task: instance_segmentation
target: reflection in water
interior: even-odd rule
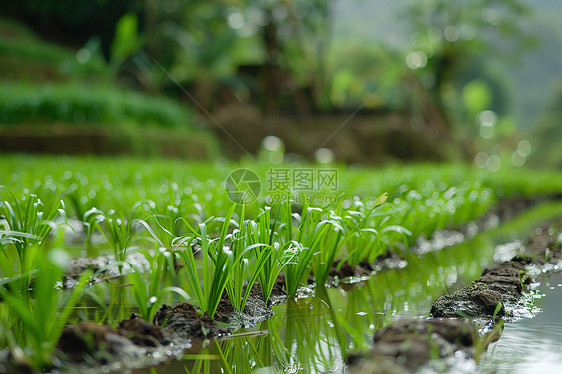
[[[560,311],[562,307],[562,274],[555,274],[543,280],[538,290],[546,296],[536,302],[537,306],[545,310],[532,319],[522,319],[510,324],[506,324],[501,339],[489,348],[488,352],[481,359],[482,373],[562,373],[562,322],[560,318]]]
[[[409,264],[405,269],[395,269],[381,272],[363,284],[359,284],[347,291],[341,288],[323,289],[319,287],[316,291],[316,298],[306,299],[281,305],[279,309],[286,308],[282,332],[292,365],[288,369],[297,369],[310,373],[319,373],[323,372],[342,373],[347,352],[368,349],[375,330],[406,316],[428,316],[432,301],[450,289],[455,289],[480,275],[481,267],[491,260],[494,243],[488,237],[480,236],[468,242],[445,250],[426,254],[422,260],[418,260],[414,255],[407,259]],[[281,317],[282,311],[276,309],[276,319]]]
[[[316,297],[288,302],[274,307],[275,316],[251,329],[241,329],[234,336],[218,342],[212,342],[198,354],[196,349],[182,361],[175,361],[159,372],[173,373],[183,371],[184,364],[192,372],[225,373],[275,373],[279,372],[298,373],[343,373],[348,352],[369,349],[374,331],[400,318],[427,316],[434,300],[445,293],[450,293],[479,277],[482,269],[493,261],[493,254],[495,246],[515,240],[514,231],[521,240],[542,220],[561,211],[562,207],[558,205],[549,208],[538,207],[499,228],[480,234],[465,242],[439,251],[426,253],[420,259],[413,253],[406,259],[409,265],[404,268],[381,271],[366,282],[327,289],[316,288]],[[495,351],[509,353],[486,356],[488,372],[512,372],[511,365],[522,356],[521,348],[529,349],[528,342],[532,339],[541,340],[544,344],[541,348],[541,362],[553,362],[556,355],[562,363],[562,348],[553,348],[551,340],[562,344],[562,325],[551,329],[554,319],[541,320],[545,313],[532,320],[522,320],[506,325],[504,335],[496,345]],[[526,372],[537,367],[538,363],[529,361],[520,372]],[[516,330],[532,322],[534,327],[522,328],[520,334],[510,338],[510,331]],[[556,315],[561,305],[542,305]],[[543,336],[530,337],[524,334],[536,334],[539,327],[543,330]]]
[[[481,268],[490,261],[495,241],[489,236],[477,236],[468,242],[437,252],[428,253],[420,260],[413,254],[407,259],[409,264],[406,268],[382,271],[364,283],[329,289],[317,288],[315,297],[288,302],[274,307],[275,316],[253,328],[239,330],[235,336],[209,345],[200,351],[201,357],[196,354],[186,356],[184,363],[190,372],[222,372],[245,373],[261,368],[261,372],[343,373],[347,352],[368,349],[375,330],[406,316],[427,316],[434,299],[444,293],[462,286],[480,275]],[[178,364],[171,364],[165,371],[171,373]],[[257,335],[246,335],[254,331]]]

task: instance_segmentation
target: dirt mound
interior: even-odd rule
[[[187,339],[192,338],[207,338],[227,335],[231,332],[230,328],[220,325],[210,317],[208,313],[201,314],[194,305],[185,302],[171,307],[164,305],[156,312],[153,321],[155,325],[162,326],[165,330],[173,332],[179,336]]]
[[[202,313],[198,307],[188,303],[181,303],[172,307],[164,305],[156,312],[153,321],[156,325],[162,326],[165,330],[187,339],[194,338],[202,339],[227,335],[234,329],[240,327],[250,327],[272,316],[271,301],[267,303],[263,300],[261,286],[257,283],[252,287],[243,311],[237,311],[231,303],[226,291],[223,292],[217,308],[212,318],[207,312]],[[247,286],[245,286],[242,293],[244,293]]]
[[[65,327],[57,345],[57,355],[66,361],[80,363],[93,360],[101,364],[120,359],[138,356],[144,356],[149,348],[154,348],[169,344],[168,340],[160,328],[132,314],[130,319],[121,321],[117,329],[107,325],[101,325],[91,322],[84,322]]]
[[[406,371],[415,371],[430,360],[455,356],[456,352],[460,351],[465,353],[468,358],[474,353],[473,345],[477,338],[477,334],[472,325],[461,320],[451,319],[408,319],[395,322],[376,332],[373,339],[374,343],[373,349],[366,354],[348,357],[350,364],[349,369],[350,373],[402,373]]]
[[[483,317],[493,316],[496,309],[500,304],[500,310],[497,312],[497,316],[504,316],[505,312],[502,295],[496,291],[489,289],[482,289],[477,286],[466,287],[456,291],[455,293],[439,297],[433,304],[430,312],[433,317]]]
[[[506,314],[505,303],[515,303],[521,298],[522,294],[523,284],[530,282],[525,276],[524,265],[519,262],[513,260],[504,263],[496,264],[484,269],[480,278],[473,282],[473,286],[465,287],[451,294],[441,296],[432,304],[431,315],[435,317],[470,317],[479,318],[500,317]]]

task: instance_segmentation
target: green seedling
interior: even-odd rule
[[[105,213],[93,207],[84,214],[83,222],[88,229],[88,239],[96,228],[103,234],[113,251],[119,271],[122,272],[123,265],[126,260],[128,250],[136,234],[136,228],[140,223],[152,233],[150,226],[145,222],[138,219],[126,219],[122,213],[120,214],[112,210],[107,213]]]
[[[251,221],[244,221],[245,206],[242,204],[242,212],[240,216],[239,229],[235,229],[228,237],[231,243],[230,249],[233,255],[232,273],[226,286],[227,293],[232,304],[238,311],[243,311],[247,300],[254,285],[264,268],[272,253],[271,246],[265,243],[255,243],[251,240],[253,232],[258,227]]]
[[[47,253],[38,250],[36,261],[37,270],[34,275],[33,296],[25,290],[16,291],[0,287],[0,294],[11,314],[10,322],[12,329],[2,331],[7,337],[11,350],[20,354],[29,359],[34,368],[41,370],[51,366],[51,357],[62,331],[82,293],[92,273],[87,271],[80,276],[77,286],[71,291],[64,293],[58,291],[56,285],[62,275],[64,266],[68,259],[68,255],[63,250],[54,250]]]
[[[174,243],[180,260],[184,263],[188,281],[200,308],[202,313],[207,312],[212,318],[231,275],[234,260],[232,252],[224,246],[226,239],[231,217],[234,211],[235,205],[233,205],[227,214],[222,227],[220,235],[218,239],[211,239],[208,234],[206,224],[202,223],[198,225],[199,230],[195,229],[185,222],[192,234],[181,237]],[[202,256],[203,274],[200,280],[193,251],[195,245],[199,246]],[[180,250],[180,246],[187,247]]]
[[[171,255],[167,256],[160,254],[155,256],[149,261],[150,269],[148,273],[143,273],[136,264],[131,264],[133,272],[128,274],[128,278],[133,287],[133,294],[141,317],[147,321],[152,321],[155,313],[162,304],[166,295],[174,292],[187,302],[191,299],[187,293],[182,288],[170,286],[166,287],[161,287],[162,279],[164,275],[164,269],[173,265],[173,258]]]
[[[495,320],[498,314],[501,310],[503,306],[502,302],[499,302],[496,307],[493,314],[493,319]]]
[[[278,208],[276,218],[272,220],[271,215],[271,207],[264,206],[255,221],[248,221],[249,231],[249,243],[254,246],[254,256],[259,259],[264,258],[265,262],[259,273],[259,280],[265,302],[269,300],[270,295],[280,272],[292,261],[296,262],[292,249],[292,218],[290,202],[285,200]],[[285,273],[285,277],[293,278],[293,274],[289,270],[289,274]],[[305,262],[305,267],[308,267],[308,262]]]
[[[48,235],[56,226],[54,222],[57,217],[61,216],[66,223],[66,218],[63,202],[59,200],[55,205],[47,209],[37,195],[28,193],[23,195],[19,200],[7,189],[3,186],[0,186],[0,190],[8,195],[8,199],[0,202],[0,217],[2,221],[3,230],[0,230],[0,249],[6,256],[6,247],[9,243],[16,248],[19,261],[20,273],[28,273],[33,269],[25,266],[33,263],[26,258],[28,252],[28,248],[33,245],[43,245],[45,240]]]

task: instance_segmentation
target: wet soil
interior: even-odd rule
[[[482,350],[492,341],[497,341],[501,335],[501,323],[497,329],[492,328],[497,318],[513,316],[513,311],[519,308],[529,308],[524,305],[525,292],[531,280],[527,270],[529,265],[542,267],[544,273],[546,263],[558,264],[562,258],[562,233],[562,219],[546,222],[539,227],[534,235],[526,239],[524,248],[512,260],[492,265],[483,270],[481,276],[468,287],[464,287],[450,294],[443,295],[434,302],[431,308],[431,316],[427,319],[406,319],[395,322],[375,332],[373,339],[373,348],[366,354],[349,354],[348,359],[350,373],[393,373],[416,372],[424,365],[441,358],[452,357],[470,360],[475,353],[475,344]],[[485,335],[480,336],[475,332],[478,330]]]
[[[341,263],[341,259],[336,259],[333,263],[328,275],[327,282],[330,285],[337,285],[341,281],[346,281],[354,278],[359,279],[371,276],[373,272],[396,267],[398,262],[403,261],[402,257],[388,249],[387,253],[376,258],[375,262],[371,264],[367,260],[362,260],[358,265],[352,265],[346,262]],[[311,273],[309,280],[310,284],[314,283],[314,279]]]
[[[458,316],[484,318],[506,316],[509,303],[516,303],[521,297],[524,283],[530,282],[524,275],[525,265],[532,262],[549,261],[562,258],[562,248],[556,235],[538,235],[527,240],[526,252],[511,261],[486,268],[472,286],[464,288],[450,295],[443,295],[434,302],[431,312],[433,319],[399,321],[375,332],[373,350],[367,355],[352,355],[348,357],[351,372],[399,372],[416,369],[433,358],[449,357],[459,350],[468,358],[473,354],[473,345],[476,338],[474,325],[454,318]],[[145,355],[153,349],[186,340],[214,338],[230,334],[233,330],[243,326],[249,326],[272,317],[271,300],[266,304],[263,300],[258,283],[252,289],[244,311],[239,312],[231,305],[225,291],[213,320],[207,313],[203,314],[193,305],[186,303],[179,304],[172,307],[164,305],[157,311],[152,324],[137,317],[122,321],[117,328],[91,323],[83,323],[66,327],[57,347],[58,357],[65,362],[95,362],[103,364],[113,360],[128,360]],[[387,255],[379,257],[373,265],[364,261],[357,266],[335,261],[328,281],[334,282],[351,277],[365,277],[383,268],[391,267],[403,259],[389,251]],[[106,277],[111,275],[109,255],[92,259],[74,259],[66,279],[76,279],[84,270],[91,269]],[[503,201],[491,214],[504,219],[511,217],[537,201],[529,199]],[[286,297],[283,274],[281,272],[273,289],[272,300]],[[553,223],[544,226],[541,232],[552,233]],[[443,320],[436,317],[448,317]]]
[[[340,260],[335,260],[331,268],[329,273],[328,282],[332,283],[336,278],[340,280],[351,277],[359,277],[368,276],[372,274],[374,267],[365,260],[361,261],[358,265],[353,266],[346,262],[345,262],[340,265]],[[391,254],[391,252],[388,253]]]
[[[562,218],[558,219],[550,220],[541,225],[535,230],[535,234],[526,239],[524,249],[519,253],[520,261],[526,263],[533,263],[537,264],[556,263],[562,259]]]
[[[199,339],[215,337],[227,335],[232,331],[232,328],[219,324],[209,316],[206,311],[203,315],[194,305],[187,303],[183,303],[170,307],[164,304],[156,313],[153,322],[167,331],[173,332],[178,338],[189,339],[194,338]]]
[[[373,347],[369,352],[358,355],[348,356],[349,373],[393,373],[414,372],[430,360],[456,356],[460,352],[469,357],[475,353],[474,345],[478,338],[476,330],[471,324],[465,321],[454,319],[409,319],[395,322],[377,331],[373,338]]]
[[[120,278],[133,271],[129,263],[133,264],[143,271],[148,271],[149,265],[143,255],[138,252],[131,252],[127,257],[127,261],[120,270],[114,255],[102,255],[94,258],[86,257],[76,257],[71,259],[69,265],[65,271],[62,281],[62,286],[66,289],[71,289],[76,286],[81,275],[88,270],[92,271],[91,282],[97,283]]]
[[[458,357],[469,361],[474,354],[476,341],[481,345],[494,339],[480,339],[476,331],[489,321],[507,315],[507,310],[514,307],[509,303],[516,303],[522,296],[522,284],[526,282],[524,265],[515,260],[493,265],[484,269],[480,278],[474,281],[472,285],[440,297],[432,304],[430,319],[406,319],[395,322],[386,327],[375,332],[373,339],[374,345],[369,353],[349,357],[351,373],[391,373],[414,372],[431,360]],[[468,318],[468,322],[458,318]]]
[[[91,364],[95,363],[103,365],[109,362],[143,356],[154,349],[169,344],[170,340],[166,333],[159,327],[133,314],[129,319],[121,321],[116,329],[108,325],[100,325],[93,322],[84,322],[65,327],[57,345],[57,357],[66,363],[82,363],[87,362]]]
[[[262,294],[261,288],[257,282],[251,290],[243,311],[236,310],[230,301],[226,291],[224,291],[212,319],[208,312],[202,313],[198,307],[186,302],[178,304],[172,307],[164,305],[156,312],[153,320],[154,324],[160,326],[165,330],[183,339],[189,339],[193,338],[198,339],[218,337],[228,335],[235,329],[242,327],[250,327],[266,319],[271,318],[273,314],[271,301],[265,304]]]
[[[525,266],[516,260],[512,260],[501,264],[496,264],[484,269],[480,278],[473,282],[471,286],[465,287],[450,294],[439,297],[433,304],[430,312],[433,317],[466,317],[479,318],[483,319],[493,317],[502,317],[506,315],[506,308],[517,302],[522,296],[523,284],[531,281],[525,275]]]

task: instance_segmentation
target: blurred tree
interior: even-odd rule
[[[64,44],[78,46],[82,45],[95,35],[100,36],[104,53],[109,57],[109,46],[114,37],[115,24],[126,12],[143,13],[143,8],[140,0],[122,0],[118,1],[98,0],[27,0],[25,1],[0,1],[0,13],[5,17],[13,17],[29,24],[45,38],[54,39]]]
[[[492,96],[491,88],[497,86],[497,81],[493,76],[486,74],[484,61],[490,57],[514,60],[537,43],[532,35],[526,34],[523,26],[530,15],[530,9],[520,0],[461,0],[452,2],[448,0],[425,0],[412,2],[403,15],[409,19],[413,30],[411,37],[412,51],[405,60],[409,68],[416,71],[418,89],[426,90],[436,108],[426,111],[434,114],[427,122],[431,126],[439,126],[439,132],[447,131],[452,132],[457,124],[473,123],[477,114],[473,109],[483,103],[497,103],[497,98]],[[473,150],[471,144],[463,139],[454,146],[462,145],[464,156],[472,156]],[[465,88],[468,83],[477,77],[478,81]],[[489,107],[480,109],[493,109]]]
[[[115,32],[113,40],[111,44],[110,63],[114,77],[116,77],[119,70],[124,61],[143,46],[143,41],[138,35],[138,17],[133,13],[129,12],[122,16],[118,21],[115,28]]]
[[[561,124],[562,112],[562,81],[558,81],[555,88],[552,102],[549,106],[548,110],[540,116],[535,125],[533,143],[541,147],[535,147],[531,160],[533,165],[543,167],[549,166],[550,167],[562,168],[562,150],[559,145],[562,143],[562,128]]]
[[[277,114],[279,110],[280,93],[284,92],[293,98],[295,108],[299,114],[308,114],[312,110],[333,108],[330,97],[330,79],[326,71],[326,66],[331,37],[332,9],[332,1],[316,0],[274,1],[254,0],[249,3],[263,10],[267,16],[267,22],[262,29],[262,33],[267,53],[266,71],[274,72],[265,86],[265,92],[275,93],[268,98],[269,102],[265,104],[266,112]]]
[[[300,113],[308,113],[317,107],[331,109],[329,81],[326,72],[326,56],[330,38],[331,3],[320,0],[271,1],[267,0],[168,0],[161,2],[145,0],[145,15],[150,14],[150,19],[145,20],[146,30],[147,52],[161,63],[181,84],[193,87],[196,98],[207,108],[211,109],[220,101],[255,101],[267,114],[276,115],[284,108],[292,108]],[[140,73],[138,77],[143,84],[150,85],[155,81],[167,79],[155,69],[148,69],[149,56],[141,57],[137,55],[135,59]]]

